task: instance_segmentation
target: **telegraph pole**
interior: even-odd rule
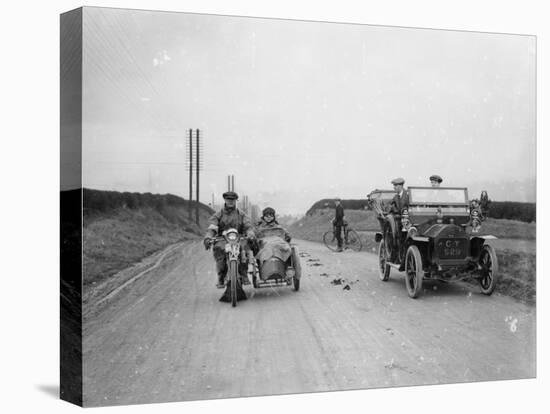
[[[200,132],[199,129],[196,129],[196,222],[198,226],[199,224],[199,179],[200,159],[200,155],[199,151],[200,145],[199,136]]]
[[[193,150],[192,133],[193,133],[192,129],[189,129],[189,203],[188,208],[189,220],[192,220],[192,214],[191,207],[192,203],[193,187],[192,177],[193,173]]]

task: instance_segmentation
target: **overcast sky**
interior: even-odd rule
[[[434,173],[444,176],[444,185],[469,187],[473,196],[486,188],[493,200],[535,201],[535,71],[536,45],[534,37],[524,36],[415,29],[109,9],[85,8],[83,46],[83,185],[89,188],[177,194],[188,198],[187,129],[200,128],[204,144],[201,177],[201,202],[220,201],[228,173],[236,176],[236,190],[262,206],[269,204],[282,213],[303,213],[316,200],[327,197],[362,198],[373,188],[391,188],[390,179],[402,175],[409,185],[429,185],[428,176]]]

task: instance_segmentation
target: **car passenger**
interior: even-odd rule
[[[432,187],[440,187],[441,184],[443,180],[439,175],[431,175],[429,179]]]
[[[269,230],[280,229],[284,235],[283,239],[287,242],[291,242],[291,237],[289,233],[280,225],[276,219],[276,213],[274,209],[270,207],[266,207],[262,212],[262,216],[260,221],[256,225],[256,238],[260,239],[266,236],[270,233],[273,233]]]
[[[255,231],[257,242],[254,251],[258,264],[260,268],[265,261],[273,257],[279,258],[282,262],[286,262],[292,253],[290,244],[291,238],[290,234],[276,221],[275,209],[268,207],[263,210],[261,220],[256,224]]]

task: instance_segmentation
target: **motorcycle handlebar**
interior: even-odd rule
[[[223,236],[217,236],[215,237],[211,237],[209,241],[209,246],[211,246],[217,242],[220,241],[226,241],[226,238]],[[239,242],[241,239],[254,240],[256,239],[253,237],[251,237],[239,235]]]

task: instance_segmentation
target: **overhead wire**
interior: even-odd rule
[[[89,56],[89,60],[85,60],[84,64],[91,63],[102,73],[104,78],[110,81],[112,87],[114,87],[126,101],[130,105],[139,113],[150,120],[153,125],[162,131],[163,125],[162,121],[154,111],[146,110],[141,99],[143,89],[134,81],[133,87],[127,88],[122,88],[120,79],[114,79],[116,74],[121,75],[119,70],[115,70],[114,63],[121,54],[115,45],[106,40],[103,33],[103,29],[93,18],[84,20],[89,23],[88,30],[85,31],[85,35],[90,35],[92,42],[85,43],[84,54]],[[112,94],[112,88],[107,90]]]

